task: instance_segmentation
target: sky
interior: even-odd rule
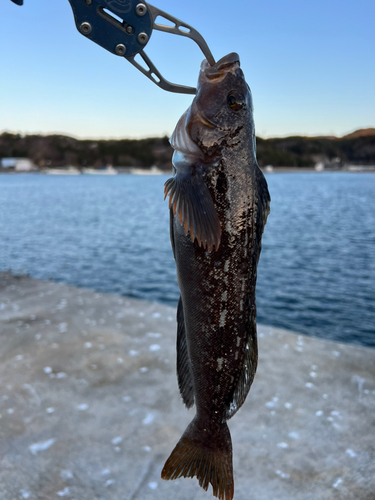
[[[375,0],[240,0],[229,2],[225,0],[153,0],[152,4],[195,27],[205,38],[216,60],[233,51],[240,53],[241,66],[254,96],[256,134],[263,138],[294,135],[330,135],[341,136],[360,128],[375,127]],[[69,0],[25,0],[22,8],[7,0],[0,0],[0,132],[49,134],[56,133],[81,138],[135,138],[171,135],[179,118],[192,102],[192,96],[170,93],[160,89],[123,58],[114,55],[82,36],[76,29]],[[186,38],[154,31],[145,51],[165,77],[173,82],[195,87],[203,54],[194,42]]]

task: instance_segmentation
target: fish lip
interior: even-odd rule
[[[203,61],[201,67],[201,71],[204,75],[206,77],[211,80],[224,75],[229,72],[234,68],[236,69],[240,67],[240,59],[238,54],[234,52],[226,55],[219,60],[212,66],[210,66],[206,59]]]
[[[232,52],[223,57],[218,61],[217,61],[213,67],[216,67],[217,70],[221,70],[225,68],[234,64],[240,64],[240,59],[238,54],[234,52]]]

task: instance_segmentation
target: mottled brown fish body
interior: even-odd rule
[[[229,500],[233,497],[232,445],[229,430],[226,422],[243,404],[254,377],[257,364],[256,314],[255,297],[256,272],[261,246],[261,237],[269,210],[269,196],[266,182],[256,162],[251,94],[240,69],[237,54],[229,54],[212,68],[203,64],[197,95],[190,109],[181,119],[171,140],[176,151],[174,161],[176,176],[166,184],[166,194],[170,195],[171,211],[171,238],[177,269],[177,275],[181,296],[178,308],[177,368],[180,391],[186,406],[196,405],[196,415],[164,466],[162,477],[172,479],[183,476],[197,477],[201,486],[206,489],[212,483],[214,495],[222,499]]]

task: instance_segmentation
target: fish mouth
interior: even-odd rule
[[[219,78],[224,78],[228,72],[235,72],[240,66],[240,59],[238,53],[233,52],[219,59],[213,66],[210,66],[206,59],[203,61],[201,67],[201,76],[203,76],[210,80],[213,80]]]

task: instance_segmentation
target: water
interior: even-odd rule
[[[92,176],[0,175],[0,270],[24,271],[36,278],[49,279],[87,288],[176,305],[179,294],[176,282],[175,267],[169,240],[169,218],[167,202],[163,202],[163,185],[168,176]],[[329,339],[375,346],[375,175],[335,173],[329,174],[299,173],[295,174],[273,174],[266,176],[272,198],[271,209],[263,240],[263,248],[258,270],[257,304],[259,322]]]

